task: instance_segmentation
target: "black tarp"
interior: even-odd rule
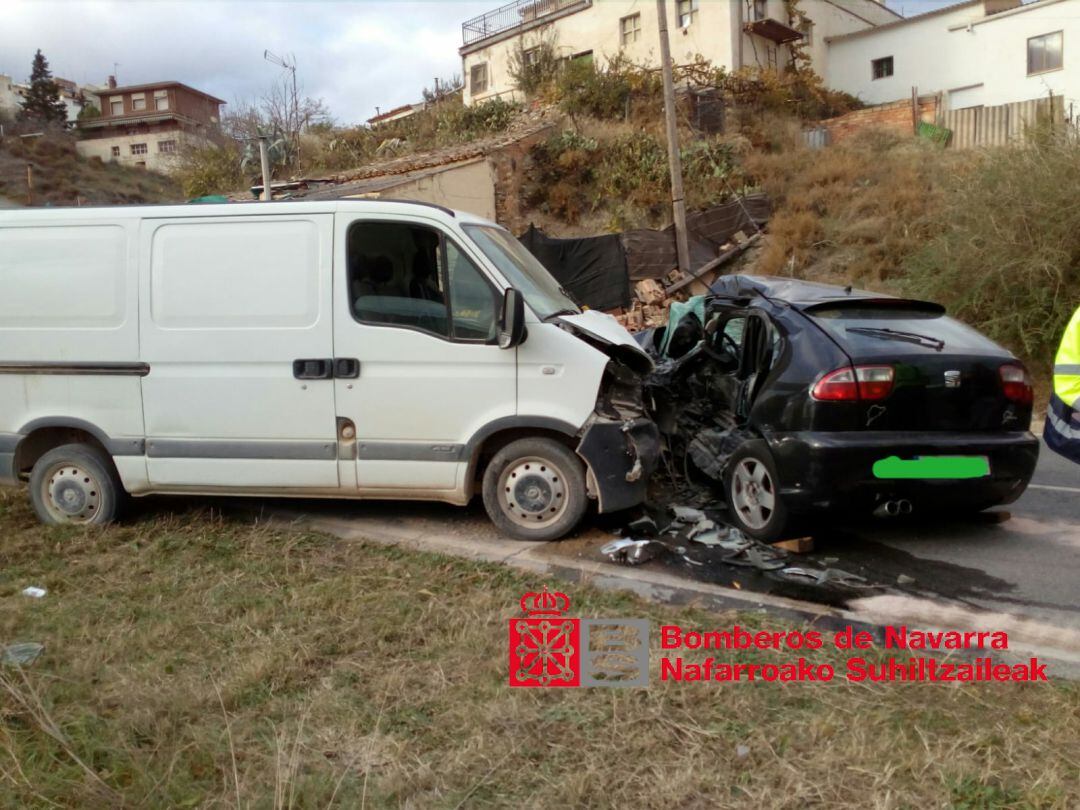
[[[563,239],[549,237],[531,224],[529,229],[519,238],[525,246],[571,294],[580,303],[595,309],[607,310],[629,306],[631,297],[625,252],[619,234],[594,237]]]
[[[673,226],[660,230],[639,229],[612,235],[565,239],[551,238],[531,224],[520,238],[526,247],[580,303],[595,309],[608,310],[628,307],[631,302],[631,284],[646,279],[661,279],[678,266]],[[700,268],[718,258],[737,231],[752,236],[768,221],[770,205],[765,195],[754,195],[687,215],[690,268]]]

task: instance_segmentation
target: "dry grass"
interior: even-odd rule
[[[903,274],[904,262],[940,231],[943,203],[942,175],[967,162],[963,153],[947,152],[927,143],[869,130],[838,146],[818,151],[792,147],[769,153],[756,152],[746,156],[745,169],[774,200],[775,214],[769,225],[769,238],[756,271],[768,274],[793,275],[833,283],[852,283],[887,288]]]
[[[0,195],[20,204],[67,206],[95,204],[139,204],[183,201],[183,193],[178,183],[166,176],[144,170],[83,158],[76,153],[74,139],[62,136],[48,136],[37,139],[24,141],[13,136],[0,140]],[[27,165],[31,170],[32,189],[27,189]]]
[[[505,684],[506,624],[522,592],[540,583],[504,568],[258,526],[206,513],[154,514],[152,505],[128,523],[100,532],[37,526],[21,492],[0,489],[0,639],[44,641],[47,652],[24,673],[5,669],[0,694],[0,806],[131,807],[521,807],[1072,807],[1080,798],[1080,692],[1072,685],[1033,687],[674,685],[654,681],[650,690],[510,690]],[[638,616],[700,628],[764,620],[661,607],[574,586],[575,612],[588,616]],[[50,589],[41,601],[18,595],[30,583]]]

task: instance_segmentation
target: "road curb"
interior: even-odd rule
[[[769,594],[755,593],[687,579],[666,572],[637,567],[623,567],[596,561],[553,556],[540,551],[548,543],[531,543],[506,539],[480,540],[408,526],[407,522],[370,518],[360,520],[306,514],[299,510],[285,508],[251,510],[240,507],[240,511],[272,524],[318,531],[347,540],[358,540],[498,564],[576,584],[588,585],[609,591],[631,593],[652,602],[677,606],[693,606],[714,612],[741,611],[799,621],[826,631],[837,631],[848,626],[873,633],[877,643],[883,643],[886,626],[908,623],[917,628],[937,631],[947,630],[998,629],[993,627],[973,627],[971,614],[952,612],[953,622],[941,622],[951,614],[930,600],[910,600],[908,608],[895,615],[882,615],[882,611],[860,611],[836,608]],[[1048,663],[1053,676],[1080,680],[1080,633],[1068,633],[1028,620],[1013,620],[1009,626],[1010,655],[997,656],[1006,661],[1037,657]],[[1056,632],[1069,642],[1064,647],[1050,646],[1045,642]]]

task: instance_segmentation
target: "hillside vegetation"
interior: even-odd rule
[[[62,135],[50,135],[32,139],[6,137],[0,140],[0,197],[18,205],[51,206],[70,206],[94,204],[139,204],[183,201],[184,197],[179,183],[174,179],[139,168],[128,168],[117,164],[85,159],[76,153],[74,138]],[[31,183],[28,188],[28,166]]]

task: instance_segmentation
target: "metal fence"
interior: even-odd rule
[[[574,7],[584,7],[590,5],[592,0],[517,0],[467,21],[462,24],[463,45],[467,45],[530,23],[551,14]]]
[[[1066,120],[1064,100],[1060,95],[989,107],[984,106],[944,111],[941,124],[952,133],[949,145],[955,148],[972,148],[988,146],[1000,146],[1022,141],[1029,130],[1037,126],[1052,125],[1056,127],[1063,126]]]

